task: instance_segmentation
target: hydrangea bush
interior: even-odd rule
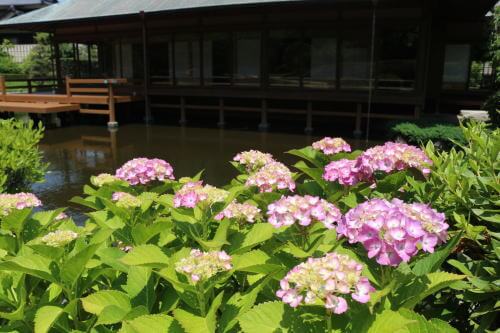
[[[31,332],[150,332],[197,333],[236,332],[253,333],[280,332],[459,332],[437,314],[425,317],[418,313],[427,298],[450,287],[464,289],[463,275],[446,272],[441,265],[457,244],[458,236],[450,235],[445,217],[426,203],[413,203],[406,198],[408,181],[425,181],[432,165],[419,148],[390,143],[361,152],[353,151],[343,139],[325,138],[312,146],[288,152],[301,159],[290,168],[264,152],[250,151],[237,154],[232,163],[240,173],[226,186],[219,188],[204,184],[200,174],[175,180],[173,167],[164,160],[139,158],[128,162],[113,174],[102,174],[92,178],[92,186],[85,186],[83,196],[71,199],[86,209],[88,218],[80,227],[62,210],[43,211],[40,202],[29,195],[19,194],[14,201],[1,201],[0,268],[0,331]]]

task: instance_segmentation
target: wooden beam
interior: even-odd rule
[[[151,112],[149,91],[150,81],[149,65],[148,48],[148,35],[146,21],[146,16],[144,12],[141,12],[142,30],[142,35],[143,57],[143,63],[144,69],[143,78],[145,106],[145,120],[146,124],[150,124],[152,121],[152,117]]]

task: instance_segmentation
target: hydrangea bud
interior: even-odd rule
[[[116,204],[116,206],[121,208],[128,209],[136,208],[140,207],[142,203],[140,199],[128,193],[122,192],[116,192],[112,195],[112,199]]]
[[[311,304],[322,303],[328,311],[337,314],[345,313],[348,309],[348,305],[345,297],[350,295],[353,300],[362,303],[367,303],[370,299],[370,294],[375,291],[366,277],[362,276],[363,266],[348,256],[333,252],[327,254],[323,257],[319,258],[309,258],[307,261],[296,266],[280,281],[280,288],[276,294],[284,303],[288,304],[292,307],[297,307],[304,304]]]
[[[174,180],[173,169],[169,163],[163,160],[159,159],[136,158],[126,163],[116,171],[116,177],[127,182],[132,185],[142,184],[144,185],[156,180],[161,181],[168,179]]]
[[[259,170],[255,173],[250,175],[247,180],[246,183],[247,186],[257,186],[260,192],[271,192],[276,189],[280,190],[287,189],[294,191],[296,186],[294,180],[293,180],[291,171],[283,164],[279,162],[273,162],[266,165]]]
[[[231,265],[232,258],[224,251],[203,252],[197,249],[193,249],[191,252],[189,257],[181,259],[176,265],[176,271],[188,276],[194,284],[205,281],[219,273],[224,271],[228,271],[232,269],[232,263]]]
[[[0,215],[6,216],[10,214],[14,210],[21,210],[27,208],[31,208],[38,207],[42,205],[42,203],[34,194],[30,193],[19,193],[15,194],[0,194]]]
[[[62,212],[58,214],[55,218],[56,221],[61,221],[67,219],[69,219],[69,217],[66,213]]]
[[[265,153],[255,150],[251,150],[249,151],[245,151],[238,154],[232,159],[246,168],[247,172],[252,173],[257,171],[266,165],[275,161],[271,154]]]
[[[68,230],[57,230],[46,235],[41,239],[42,243],[52,247],[62,247],[70,243],[77,238],[78,238],[78,234],[75,232]]]
[[[310,195],[302,196],[296,195],[294,196],[284,196],[279,200],[269,205],[267,213],[269,223],[278,228],[284,226],[290,226],[297,222],[300,226],[307,226],[314,222],[322,222],[326,228],[331,229],[335,227],[335,224],[341,220],[342,215],[339,209],[332,204],[318,197],[308,196]]]
[[[198,203],[202,202],[208,205],[211,205],[217,202],[222,202],[226,199],[229,194],[227,191],[214,187],[210,185],[203,185],[203,181],[198,181],[196,182],[189,182],[183,185],[183,187],[175,193],[174,200],[174,207],[194,208]]]
[[[254,223],[260,216],[260,212],[261,212],[259,208],[251,204],[245,203],[240,203],[233,201],[220,213],[214,218],[217,220],[221,220],[224,218],[235,220],[241,223]]]
[[[407,204],[398,199],[388,201],[381,199],[373,199],[359,205],[348,212],[340,223],[337,229],[338,234],[346,237],[350,243],[362,243],[367,251],[370,258],[376,257],[377,262],[382,265],[398,266],[402,261],[407,262],[418,253],[419,248],[427,252],[434,252],[435,246],[446,241],[448,225],[445,221],[445,215],[436,211],[424,204]]]
[[[106,173],[102,173],[97,176],[91,177],[91,184],[97,187],[100,187],[120,181],[120,179],[113,175]]]
[[[342,152],[351,152],[351,147],[346,141],[341,138],[336,138],[326,137],[312,144],[313,149],[321,151],[326,155],[331,155],[336,154]]]

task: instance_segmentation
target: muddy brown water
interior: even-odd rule
[[[70,198],[82,194],[83,185],[88,184],[91,176],[104,172],[112,173],[125,162],[136,157],[162,158],[173,166],[176,178],[194,175],[201,170],[205,170],[203,179],[208,183],[219,187],[227,183],[237,174],[229,162],[238,152],[250,149],[255,149],[271,153],[279,160],[289,165],[297,160],[284,152],[292,149],[307,146],[320,137],[295,134],[287,134],[185,127],[126,125],[111,133],[107,128],[99,126],[78,126],[47,130],[40,146],[46,160],[50,165],[44,182],[33,185],[33,191],[43,201],[45,210],[68,206],[70,213],[78,220],[84,220],[83,210],[79,206],[69,203]],[[364,148],[368,144],[361,140],[348,140],[355,148]]]

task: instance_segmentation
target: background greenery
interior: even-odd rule
[[[40,122],[36,127],[32,120],[27,123],[22,121],[13,119],[7,120],[0,120],[0,192],[15,193],[24,191],[28,191],[32,184],[43,180],[47,165],[42,159],[42,154],[38,148],[38,144],[43,137],[44,128]]]

